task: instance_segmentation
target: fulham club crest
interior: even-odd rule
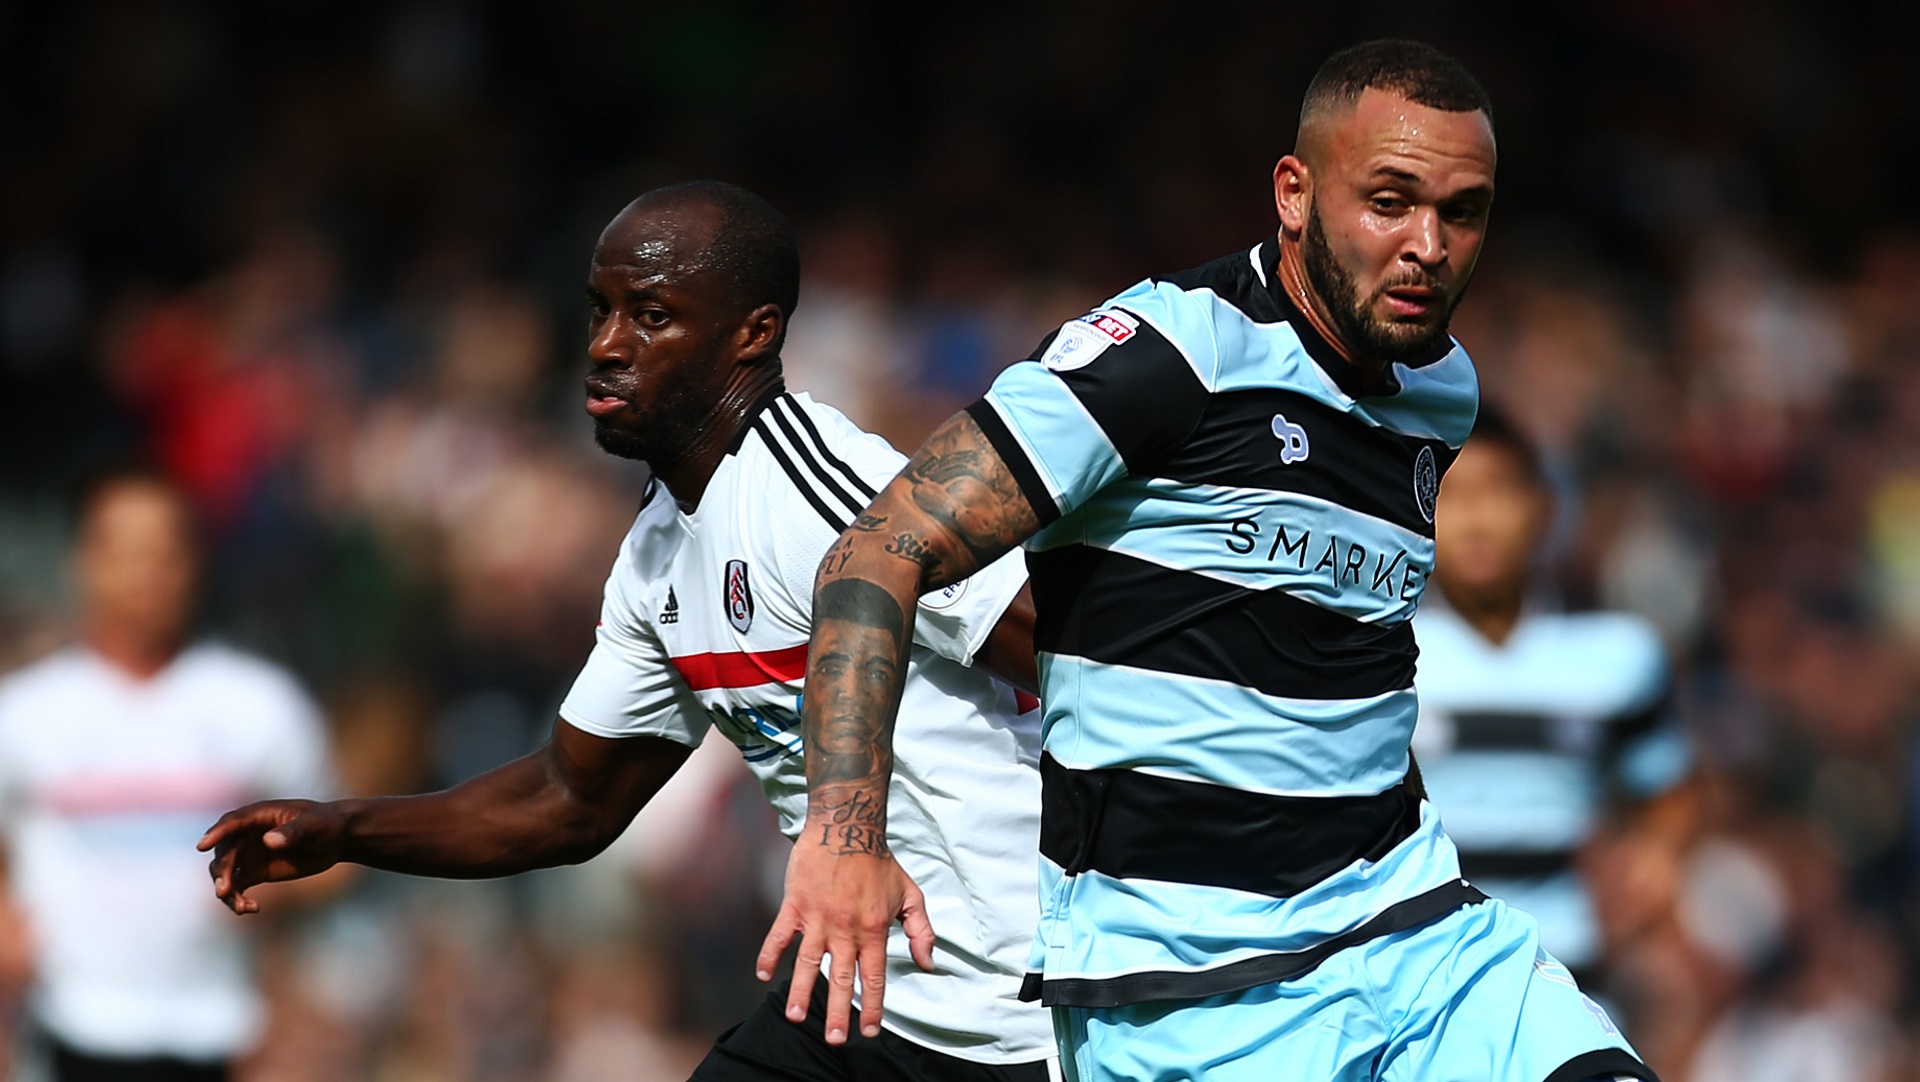
[[[754,612],[754,608],[749,585],[747,564],[742,560],[734,559],[727,562],[724,587],[723,604],[731,626],[738,632],[744,634],[750,628]]]
[[[1428,523],[1433,523],[1436,508],[1439,482],[1436,458],[1430,446],[1422,446],[1415,459],[1413,470],[1413,487],[1419,511]]]

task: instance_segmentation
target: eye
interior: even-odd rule
[[[1476,224],[1486,217],[1486,206],[1475,203],[1449,205],[1443,209],[1443,213],[1449,221],[1457,224],[1466,225]]]
[[[1370,206],[1376,213],[1385,214],[1395,214],[1405,210],[1408,205],[1406,199],[1397,193],[1385,192],[1373,195],[1369,201]]]
[[[662,309],[654,308],[643,308],[636,313],[635,320],[646,327],[659,327],[665,325],[669,320],[669,314]]]

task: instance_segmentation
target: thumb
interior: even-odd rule
[[[906,884],[902,906],[899,917],[908,940],[911,956],[922,971],[932,972],[934,968],[933,959],[934,931],[926,910],[924,896],[919,888],[909,880]]]
[[[267,848],[275,850],[285,850],[294,848],[308,841],[317,829],[316,818],[303,812],[267,832],[262,837],[262,842]]]

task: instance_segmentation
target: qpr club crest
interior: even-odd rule
[[[1430,446],[1422,446],[1415,459],[1413,469],[1413,490],[1419,510],[1428,523],[1433,523],[1437,501],[1439,482],[1436,458]]]
[[[745,634],[750,628],[754,612],[748,578],[748,567],[744,560],[735,559],[727,561],[725,577],[723,603],[730,624],[738,632]]]

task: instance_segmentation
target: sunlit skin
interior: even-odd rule
[[[186,642],[191,625],[201,564],[193,516],[182,495],[161,484],[144,480],[118,481],[96,495],[84,515],[74,561],[79,600],[81,637],[93,651],[136,677],[151,677],[167,666]]]
[[[642,198],[610,222],[596,245],[587,285],[590,373],[585,384],[587,409],[602,447],[619,456],[644,460],[686,508],[694,507],[748,408],[781,380],[777,366],[751,363],[773,352],[786,319],[776,304],[743,309],[700,259],[721,223],[719,210],[705,203]]]
[[[1452,112],[1419,105],[1391,92],[1368,87],[1349,109],[1334,108],[1303,123],[1296,152],[1280,159],[1273,177],[1280,224],[1279,282],[1317,330],[1369,381],[1378,381],[1392,362],[1415,357],[1444,341],[1449,320],[1471,276],[1484,240],[1493,197],[1496,150],[1490,119],[1482,112]],[[1310,240],[1323,242],[1317,272]]]
[[[1453,113],[1413,104],[1397,95],[1368,89],[1349,107],[1324,108],[1304,123],[1298,152],[1282,159],[1274,173],[1280,225],[1279,281],[1314,326],[1352,364],[1357,381],[1386,393],[1391,363],[1416,359],[1446,341],[1446,325],[1477,260],[1493,195],[1494,145],[1490,121],[1482,112]],[[916,596],[971,572],[1035,534],[1041,522],[971,415],[962,412],[942,426],[867,511],[886,531],[851,530],[835,545],[816,582],[816,618],[803,732],[808,744],[809,824],[855,803],[875,809],[870,834],[883,838],[894,712],[864,709],[853,663],[825,672],[823,647],[851,653],[864,643],[879,657],[898,660],[869,629],[896,627]],[[800,941],[787,1017],[805,1018],[814,969],[823,956],[830,958],[826,1039],[832,1045],[848,1039],[855,983],[861,988],[860,1032],[879,1033],[887,930],[902,911],[901,873],[883,844],[796,845],[788,872],[786,899],[762,947],[758,968],[764,980],[790,942]],[[829,599],[845,600],[845,616],[828,612]]]
[[[1435,517],[1436,582],[1450,606],[1491,643],[1504,643],[1521,617],[1534,555],[1550,522],[1551,497],[1512,449],[1498,442],[1478,443],[1470,438],[1441,485]]]

